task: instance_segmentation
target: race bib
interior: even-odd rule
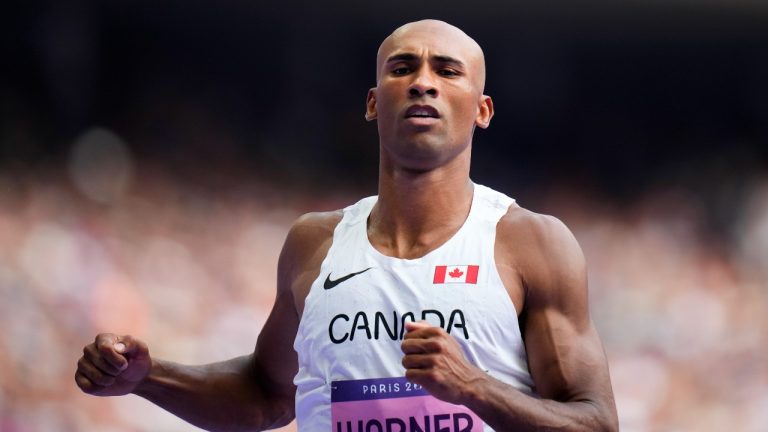
[[[463,405],[456,405],[442,401],[432,396],[420,386],[410,382],[404,377],[337,381],[332,381],[331,388],[332,432],[482,432],[484,425],[479,417]]]

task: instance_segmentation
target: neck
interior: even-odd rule
[[[379,198],[371,213],[368,228],[368,234],[372,244],[384,254],[401,258],[417,258],[435,249],[450,238],[463,224],[470,210],[473,194],[473,184],[469,178],[470,152],[466,151],[443,166],[430,170],[409,170],[397,167],[383,156],[380,165],[379,190]]]

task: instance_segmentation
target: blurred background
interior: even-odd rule
[[[106,399],[81,395],[72,378],[82,348],[99,332],[131,333],[148,341],[154,355],[188,363],[215,361],[250,352],[273,301],[277,256],[290,223],[304,211],[338,209],[376,191],[377,151],[376,124],[363,122],[365,94],[374,83],[376,48],[395,27],[414,19],[439,17],[461,27],[485,48],[488,67],[487,93],[493,96],[497,112],[490,129],[476,132],[472,179],[510,194],[528,209],[556,215],[569,225],[583,246],[590,268],[591,312],[606,346],[623,431],[768,431],[768,49],[768,4],[759,0],[533,2],[368,2],[124,1],[73,0],[66,2],[5,2],[0,23],[0,431],[182,431],[197,430],[135,396]]]

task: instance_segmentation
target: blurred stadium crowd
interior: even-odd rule
[[[323,197],[264,183],[245,184],[239,176],[221,188],[204,190],[138,165],[124,141],[107,129],[94,129],[82,134],[72,147],[66,169],[26,175],[0,174],[0,347],[0,430],[7,432],[38,431],[184,431],[191,427],[135,397],[104,399],[81,395],[72,378],[81,347],[101,331],[133,334],[147,340],[155,355],[185,362],[210,362],[249,352],[273,301],[277,255],[292,220],[305,210],[337,208],[358,199],[353,194]],[[589,261],[592,314],[606,345],[623,431],[764,431],[768,421],[768,316],[768,273],[768,178],[755,180],[740,208],[729,209],[738,215],[738,235],[729,242],[712,242],[702,231],[704,218],[692,197],[675,190],[654,191],[626,207],[619,207],[564,186],[548,192],[539,207],[562,218],[573,229]]]

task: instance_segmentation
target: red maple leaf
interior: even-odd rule
[[[465,273],[456,268],[450,272],[449,275],[452,278],[458,278],[460,277]]]

